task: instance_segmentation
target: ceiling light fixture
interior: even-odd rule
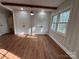
[[[32,17],[34,14],[34,12],[31,11],[30,14]]]
[[[23,10],[23,8],[20,9]]]

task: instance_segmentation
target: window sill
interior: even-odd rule
[[[55,33],[61,36],[65,37],[65,34],[60,32],[52,31]]]

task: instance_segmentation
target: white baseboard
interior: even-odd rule
[[[48,33],[49,37],[51,37],[62,49],[73,59],[78,59],[75,55],[74,56],[72,52],[71,52],[65,47],[61,44],[55,39],[50,35]]]

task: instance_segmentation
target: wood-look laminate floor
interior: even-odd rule
[[[0,37],[0,59],[71,59],[57,44],[48,36],[41,35],[40,37],[40,35],[36,36],[28,37],[30,36],[19,35],[19,36],[11,34],[7,34]]]

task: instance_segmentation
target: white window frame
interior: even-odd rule
[[[53,17],[57,15],[57,18],[56,29],[55,31],[53,30],[55,32],[59,34],[64,35],[67,33],[65,32],[66,33],[59,32],[57,31],[58,25],[59,24],[63,24],[61,23],[65,24],[66,23],[68,27],[68,22],[60,22],[62,23],[59,22],[60,18],[60,14],[71,10],[69,9],[66,10],[64,10],[64,11],[57,14],[53,16],[52,17],[52,25],[53,23]],[[67,28],[66,26],[66,30],[67,32]],[[68,19],[68,21],[69,21],[69,20]]]

